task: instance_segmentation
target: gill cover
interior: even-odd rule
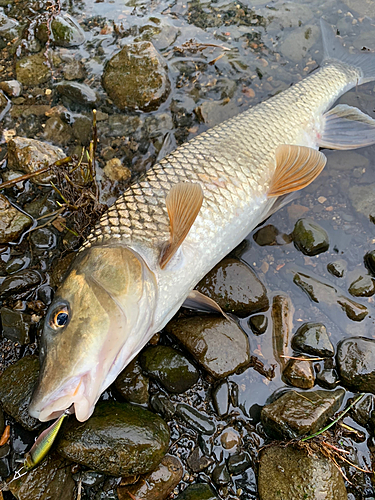
[[[153,316],[156,300],[156,286],[155,277],[141,257],[127,247],[117,246],[97,246],[89,249],[79,255],[62,285],[58,290],[46,316],[41,343],[41,370],[38,384],[34,392],[29,409],[31,415],[44,421],[54,418],[73,403],[77,419],[83,422],[90,416],[100,395],[114,380],[122,369],[138,352],[144,345],[152,331]]]

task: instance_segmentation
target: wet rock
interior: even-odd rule
[[[19,311],[14,311],[10,309],[4,307],[0,309],[2,329],[3,337],[9,339],[22,345],[28,344],[30,342],[30,338],[29,333],[31,325],[31,316],[27,314],[23,313]]]
[[[27,86],[35,86],[49,81],[52,75],[50,65],[44,52],[40,52],[40,53],[29,55],[23,58],[16,60],[16,75],[19,82]]]
[[[347,262],[341,259],[336,261],[335,261],[328,264],[327,267],[328,272],[334,276],[339,278],[343,277],[345,272],[347,268]]]
[[[329,500],[344,500],[348,498],[343,478],[333,462],[319,453],[311,454],[305,449],[301,449],[294,446],[285,446],[274,445],[263,449],[260,456],[258,484],[260,500],[275,500],[286,499],[301,500],[305,499],[318,500],[322,499]]]
[[[0,82],[0,89],[9,97],[17,97],[21,94],[22,88],[21,84],[16,80],[7,80],[9,81],[4,81]]]
[[[353,281],[349,287],[349,293],[356,297],[369,297],[375,294],[375,280],[366,274],[365,276],[360,276],[354,281]]]
[[[95,90],[94,90],[87,85],[82,83],[67,81],[56,84],[56,89],[59,94],[67,98],[75,103],[79,104],[83,106],[94,107],[98,104],[98,96]]]
[[[73,60],[65,65],[63,69],[63,75],[65,79],[65,80],[69,81],[76,80],[82,80],[85,78],[86,74],[84,66],[81,61],[79,61],[75,59],[73,59]]]
[[[375,220],[375,183],[371,184],[363,185],[354,185],[349,188],[349,198],[355,210],[360,213],[374,222]]]
[[[4,195],[0,194],[0,244],[3,244],[17,241],[18,239],[25,230],[30,227],[32,223],[32,219],[21,212],[11,205],[7,198]]]
[[[369,272],[374,276],[375,276],[375,250],[372,250],[365,254],[364,259],[364,263]]]
[[[319,357],[330,357],[334,356],[334,349],[332,343],[331,343],[325,326],[321,323],[305,323],[299,327],[296,333],[293,337],[291,343],[292,348],[297,351],[313,355]]]
[[[30,236],[30,240],[32,243],[35,249],[40,251],[49,250],[53,249],[56,245],[56,236],[50,229],[46,228],[40,228],[32,232]]]
[[[176,500],[218,500],[218,498],[209,484],[205,483],[196,483],[190,485],[181,493],[176,497]]]
[[[316,378],[316,382],[322,387],[326,389],[333,389],[338,385],[339,381],[339,379],[336,370],[332,369],[324,369],[317,373]]]
[[[64,428],[58,444],[58,451],[63,457],[103,473],[116,476],[126,476],[146,473],[154,469],[165,454],[169,443],[169,429],[165,422],[158,416],[140,407],[124,403],[106,401],[98,403],[92,416],[86,421],[82,423],[70,419]]]
[[[366,427],[370,422],[372,429],[372,434],[374,434],[375,422],[373,412],[375,405],[375,399],[372,394],[368,394],[355,404],[350,411],[350,415],[353,420],[363,427]]]
[[[193,429],[200,433],[208,435],[212,435],[215,431],[215,426],[214,422],[194,408],[188,405],[183,403],[178,403],[176,410],[176,414],[181,418]]]
[[[1,50],[6,44],[6,42],[10,42],[17,37],[21,29],[19,24],[17,20],[8,17],[0,11],[0,46]]]
[[[312,220],[301,218],[296,223],[292,235],[296,248],[306,255],[313,256],[328,250],[329,246],[329,241],[327,232]]]
[[[280,396],[277,400],[263,407],[261,413],[261,420],[266,432],[271,438],[280,439],[291,439],[316,432],[323,427],[329,418],[340,408],[345,392],[342,388],[334,391],[329,391],[321,390],[299,393],[295,391],[289,391]]]
[[[7,367],[0,377],[0,401],[4,410],[26,429],[32,431],[37,429],[42,425],[40,421],[30,416],[28,412],[28,408],[34,387],[38,379],[39,371],[39,362],[37,356],[26,356],[18,361],[14,364]]]
[[[103,170],[104,174],[112,181],[125,181],[131,179],[131,173],[130,169],[123,165],[120,159],[114,158],[106,162],[106,165]]]
[[[149,397],[148,391],[149,379],[142,372],[139,364],[137,360],[133,360],[118,376],[114,383],[116,389],[124,399],[131,403],[147,405]]]
[[[361,321],[368,315],[368,310],[365,306],[350,299],[339,293],[337,289],[303,273],[298,272],[294,275],[293,282],[303,290],[309,296],[311,300],[319,305],[325,313],[335,321],[340,321],[336,312],[345,313],[348,318],[354,321]]]
[[[246,452],[239,452],[241,453],[236,453],[232,455],[228,458],[227,464],[229,472],[234,475],[238,475],[242,473],[246,470],[251,467],[252,461],[250,455]]]
[[[232,428],[227,428],[221,433],[220,438],[220,442],[224,449],[229,450],[230,450],[237,447],[241,444],[241,439],[237,431],[236,431]]]
[[[272,319],[272,334],[273,352],[275,360],[277,361],[282,371],[287,363],[286,358],[289,354],[289,340],[293,324],[293,318],[294,308],[289,297],[282,295],[276,295],[273,299],[271,315]]]
[[[319,39],[320,33],[318,26],[312,25],[306,25],[292,31],[280,45],[280,51],[283,56],[294,62],[299,62],[306,56],[308,52]]]
[[[5,298],[10,296],[18,298],[21,298],[31,290],[35,288],[40,284],[42,280],[41,276],[38,271],[30,270],[23,270],[9,276],[5,278],[3,282],[0,286],[0,297]]]
[[[92,120],[85,116],[79,116],[75,118],[72,128],[73,134],[78,141],[81,145],[89,146],[90,141],[92,138]]]
[[[29,500],[33,499],[44,500],[55,499],[76,500],[76,484],[72,477],[70,464],[56,453],[50,453],[47,457],[40,465],[27,473],[19,479],[12,479],[9,483],[11,493],[19,500]]]
[[[375,340],[362,337],[352,337],[341,341],[338,345],[336,359],[338,372],[342,385],[354,392],[369,392],[375,394]]]
[[[212,269],[198,284],[196,289],[216,301],[225,312],[232,312],[240,317],[245,317],[253,313],[263,311],[268,309],[269,303],[266,290],[264,286],[249,266],[242,262],[234,258],[228,257],[223,260]]]
[[[45,124],[44,132],[43,135],[46,140],[62,146],[67,145],[72,139],[72,128],[58,116],[54,116],[49,118]]]
[[[225,463],[221,464],[217,464],[212,473],[212,479],[214,483],[218,486],[223,486],[227,484],[231,481],[231,478],[226,465]]]
[[[212,457],[208,457],[204,455],[198,446],[197,446],[188,458],[186,463],[191,470],[196,473],[201,472],[214,463],[214,459]]]
[[[269,224],[259,229],[253,236],[254,241],[260,246],[283,245],[292,241],[290,236],[285,234],[281,234],[275,226]]]
[[[73,477],[75,481],[79,481],[81,480],[83,485],[90,487],[96,486],[104,481],[105,477],[104,475],[94,471],[83,471],[80,473],[74,474]]]
[[[69,14],[65,13],[61,13],[54,17],[52,21],[51,26],[52,37],[53,41],[56,46],[65,47],[72,47],[82,45],[85,41],[85,34],[83,30],[79,25],[77,21],[72,18]]]
[[[254,334],[257,335],[261,335],[266,332],[268,325],[268,318],[264,315],[260,314],[260,315],[251,316],[248,322],[249,326]]]
[[[149,111],[157,109],[161,103],[167,98],[170,90],[170,85],[165,62],[150,42],[140,42],[125,45],[122,50],[110,59],[105,68],[102,81],[104,88],[117,107],[123,110],[128,109],[139,109],[145,111]]]
[[[0,120],[2,120],[5,115],[9,110],[11,107],[11,103],[9,99],[5,96],[1,90],[0,91]]]
[[[212,398],[214,407],[217,413],[220,417],[227,414],[229,410],[229,386],[227,381],[220,381],[214,389],[212,393]]]
[[[221,317],[199,316],[181,319],[170,321],[166,327],[166,331],[176,336],[179,340],[193,356],[210,374],[216,378],[223,378],[231,374],[248,365],[250,358],[250,354],[248,338],[240,328],[233,322]]]
[[[45,166],[50,165],[56,161],[63,158],[66,156],[60,148],[32,139],[21,137],[15,137],[10,141],[8,143],[8,168],[10,169],[19,170],[26,174],[34,172]],[[51,179],[51,173],[45,173],[31,178],[31,182],[38,184],[47,184]]]
[[[172,418],[175,414],[176,410],[174,403],[165,395],[161,393],[157,393],[152,395],[150,399],[150,404],[154,411],[160,414],[164,417],[168,419]]]
[[[121,485],[117,488],[117,492],[119,500],[134,500],[134,498],[141,500],[158,500],[167,498],[180,481],[183,474],[183,468],[181,462],[176,456],[166,455],[162,460],[156,469],[149,474],[144,476],[133,485],[129,485],[122,487]]]
[[[315,374],[312,362],[308,360],[302,360],[290,359],[287,363],[283,371],[283,378],[286,382],[295,387],[303,389],[310,389],[314,386],[315,380]]]
[[[20,257],[15,257],[10,259],[7,263],[5,267],[5,270],[7,274],[12,274],[17,272],[28,266],[30,262],[30,258],[25,255],[26,256]]]
[[[159,346],[151,346],[145,349],[140,355],[139,359],[143,370],[147,375],[157,379],[169,392],[176,393],[181,393],[186,391],[196,383],[199,377],[197,370],[189,360],[179,352],[169,346],[157,345]]]

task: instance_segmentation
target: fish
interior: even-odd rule
[[[66,278],[58,289],[46,314],[40,347],[41,365],[40,377],[29,406],[30,415],[43,421],[54,419],[73,404],[77,420],[84,421],[90,417],[101,394],[140,351],[154,334],[160,331],[188,299],[189,304],[215,309],[213,301],[192,290],[202,277],[245,238],[256,226],[289,201],[295,192],[307,186],[320,174],[326,163],[326,157],[318,148],[349,150],[375,144],[375,121],[355,107],[334,104],[339,97],[353,87],[375,79],[375,55],[370,53],[351,54],[343,47],[330,26],[321,20],[324,58],[320,68],[283,92],[204,132],[179,147],[157,163],[139,180],[131,185],[100,219],[80,249]]]

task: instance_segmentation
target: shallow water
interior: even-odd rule
[[[106,164],[101,153],[110,146],[131,170],[134,178],[153,164],[167,132],[171,132],[177,144],[287,88],[317,68],[322,58],[319,21],[322,16],[337,28],[347,46],[356,50],[375,47],[374,24],[369,16],[375,16],[375,6],[364,1],[350,1],[264,2],[192,1],[177,0],[173,2],[140,0],[102,2],[98,1],[74,1],[52,4],[41,2],[10,3],[0,0],[4,13],[24,25],[21,45],[8,40],[0,53],[0,79],[14,79],[14,60],[35,50],[34,23],[48,6],[70,13],[85,29],[86,43],[76,48],[53,48],[52,81],[35,88],[28,88],[24,100],[13,101],[13,112],[8,112],[0,124],[3,133],[43,139],[47,117],[43,114],[15,115],[16,106],[62,105],[71,106],[73,120],[80,114],[91,116],[90,109],[65,101],[55,92],[54,85],[63,79],[64,65],[73,59],[81,60],[87,73],[84,81],[100,93],[97,108],[108,116],[99,123],[98,171],[101,199],[110,205],[127,185],[116,186],[104,180],[100,169]],[[288,294],[294,306],[294,331],[303,321],[324,322],[335,346],[343,337],[355,334],[375,337],[375,317],[372,311],[364,321],[356,323],[342,316],[323,313],[293,282],[293,270],[299,269],[339,288],[346,294],[349,285],[361,270],[366,273],[362,256],[375,245],[375,225],[353,207],[348,189],[355,185],[370,185],[375,182],[374,146],[359,150],[356,156],[327,150],[328,163],[320,177],[292,202],[267,220],[282,233],[292,233],[295,221],[302,215],[312,219],[327,230],[330,240],[329,251],[314,257],[306,257],[291,244],[260,247],[250,234],[238,255],[252,267],[266,287],[270,297],[280,293]],[[156,112],[133,112],[135,127],[125,134],[109,117],[121,114],[109,100],[101,86],[101,76],[105,62],[127,42],[151,39],[167,61],[172,90],[168,98]],[[259,418],[259,408],[277,388],[284,386],[279,374],[270,382],[250,368],[242,374],[231,376],[229,380],[239,386],[239,408],[249,421],[256,424]],[[0,257],[0,274],[4,277],[6,264],[16,256],[26,254],[31,260],[30,266],[45,272],[45,283],[50,283],[50,271],[66,247],[63,241],[66,234],[49,227],[57,242],[50,247],[36,249],[27,237],[21,247],[3,248]],[[354,105],[375,118],[373,82],[349,91],[339,102]],[[255,336],[243,320],[241,324],[248,334],[252,351],[268,366],[274,363],[271,327],[263,336]],[[21,206],[43,194],[47,194],[51,209],[56,205],[56,196],[48,190],[26,183],[24,191],[9,190],[5,193]],[[336,278],[327,272],[327,264],[340,258],[348,262],[345,278]],[[352,498],[358,499],[374,495],[366,479],[357,489],[351,488]],[[63,148],[67,155],[76,151],[81,141],[71,133]],[[197,398],[203,408],[209,397],[204,384],[200,391],[176,399]],[[126,155],[121,145],[124,136],[132,138],[138,146],[132,154]],[[242,498],[256,498],[255,486],[243,487],[243,477],[235,487],[243,489]],[[2,368],[17,358],[21,352],[6,355],[4,350]],[[373,309],[374,299],[355,299]],[[358,452],[367,459],[368,451],[363,443]],[[0,159],[5,158],[4,140],[0,145]],[[247,484],[254,485],[254,478],[250,477]],[[25,349],[32,353],[35,345]],[[187,453],[188,444],[180,452]],[[224,451],[218,446],[215,454]],[[7,169],[5,160],[0,168]]]

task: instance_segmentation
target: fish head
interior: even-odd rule
[[[46,315],[41,341],[41,370],[38,383],[34,391],[29,409],[30,415],[44,422],[57,417],[74,403],[75,417],[80,421],[85,421],[92,413],[99,397],[144,345],[152,334],[153,316],[156,303],[156,282],[155,277],[142,258],[135,252],[123,246],[96,246],[84,251],[75,260],[65,280],[57,291]]]

